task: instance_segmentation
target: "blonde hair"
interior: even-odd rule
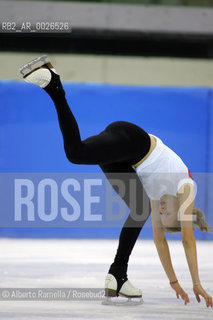
[[[201,210],[197,208],[193,208],[193,210],[192,214],[196,216],[195,222],[194,220],[193,223],[193,227],[199,227],[202,232],[208,232],[212,230],[213,229],[209,227],[205,219],[205,215],[204,214]],[[181,232],[181,226],[180,221],[176,220],[175,224],[171,227],[165,227],[165,231],[169,233],[172,233]]]

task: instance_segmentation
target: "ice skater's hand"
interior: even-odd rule
[[[207,308],[208,307],[213,307],[213,300],[211,296],[207,294],[203,288],[202,288],[201,284],[197,285],[194,285],[193,288],[194,293],[199,304],[201,300],[200,297],[201,295],[205,300]]]
[[[179,295],[184,301],[185,305],[190,302],[189,299],[188,295],[187,294],[181,287],[178,282],[174,284],[170,283],[170,284],[172,288],[176,293],[177,298],[179,299]]]

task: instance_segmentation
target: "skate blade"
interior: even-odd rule
[[[102,301],[102,305],[120,306],[135,306],[143,304],[143,300],[140,296],[140,298],[126,298],[116,297],[114,298],[110,297],[106,297],[105,300]]]
[[[47,56],[48,55],[43,55],[33,60],[25,65],[19,69],[19,73],[24,77],[25,77],[30,74],[30,73],[36,69],[40,68],[42,66],[48,62],[46,62]]]

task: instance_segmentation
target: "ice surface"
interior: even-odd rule
[[[200,319],[204,320],[213,319],[213,309],[207,309],[203,301],[198,305],[193,294],[190,276],[181,242],[169,242],[174,267],[181,285],[190,296],[190,304],[185,307],[182,300],[178,300],[170,287],[166,276],[161,265],[154,245],[152,241],[139,240],[136,245],[131,257],[128,274],[131,282],[142,289],[144,304],[137,306],[105,306],[99,301],[0,301],[0,319],[18,319],[22,320],[53,319],[113,319],[156,319],[160,320],[187,319],[193,320]],[[117,240],[46,240],[0,239],[0,278],[1,288],[76,288],[103,288],[104,279],[117,248]],[[197,242],[200,276],[202,284],[209,294],[213,295],[213,242]]]

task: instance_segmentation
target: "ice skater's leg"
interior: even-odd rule
[[[128,162],[134,164],[144,157],[149,150],[150,144],[150,139],[147,133],[142,129],[133,124],[126,122],[115,122],[110,125],[103,131],[99,134],[88,138],[82,141],[80,135],[78,124],[73,114],[61,89],[56,93],[50,85],[45,88],[51,97],[55,105],[64,142],[64,146],[67,157],[72,163],[81,164],[100,164]]]
[[[50,63],[47,63],[42,66],[31,71],[23,77],[28,82],[36,84],[43,88],[48,93],[55,105],[61,130],[63,137],[65,150],[67,157],[71,162],[81,164],[103,164],[121,162],[128,162],[132,164],[137,162],[146,155],[149,150],[150,144],[150,139],[148,134],[144,130],[133,124],[126,122],[116,122],[111,124],[103,131],[99,134],[82,141],[80,135],[78,124],[67,102],[62,84],[60,80],[60,77]],[[33,62],[31,62],[30,68],[32,68]]]
[[[118,283],[118,292],[121,287],[123,283],[127,280],[127,273],[128,261],[136,241],[142,229],[150,214],[150,204],[149,199],[137,175],[132,167],[127,164],[111,164],[107,165],[102,165],[101,168],[104,172],[109,181],[109,182],[117,179],[122,181],[125,186],[125,193],[122,198],[130,209],[130,213],[128,217],[125,222],[120,234],[119,243],[116,255],[114,261],[110,267],[109,272],[111,274],[115,277]],[[115,191],[119,193],[119,191],[116,185],[112,185]]]

